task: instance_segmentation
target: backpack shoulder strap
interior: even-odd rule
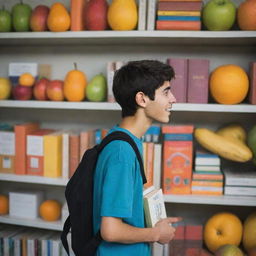
[[[61,234],[61,239],[63,246],[64,247],[66,251],[68,256],[70,255],[69,250],[69,248],[67,240],[67,234],[69,233],[71,226],[70,219],[70,215],[69,215],[66,220],[63,227],[63,230]]]
[[[140,165],[140,170],[143,181],[143,185],[144,184],[147,182],[145,174],[144,169],[142,158],[140,153],[136,144],[133,140],[127,133],[120,131],[115,131],[117,132],[113,132],[106,136],[98,146],[97,148],[99,152],[109,143],[114,140],[122,140],[128,142],[132,147],[135,152]]]

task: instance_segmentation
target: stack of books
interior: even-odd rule
[[[224,194],[227,195],[253,196],[256,196],[256,169],[255,165],[251,162],[242,163],[234,162],[226,160],[222,160],[223,171],[225,179]]]
[[[202,0],[158,0],[157,11],[156,29],[159,30],[201,30],[201,11],[203,3]]]
[[[198,151],[196,152],[195,161],[195,165],[193,173],[192,178],[191,190],[192,194],[196,194],[217,195],[222,195],[223,193],[223,175],[221,171],[220,164],[220,160],[219,156],[214,154]]]

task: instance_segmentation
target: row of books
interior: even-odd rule
[[[65,252],[60,240],[60,233],[55,231],[40,230],[36,229],[13,226],[1,225],[0,228],[0,256],[14,256],[18,255],[25,256],[66,256],[66,252]]]
[[[167,1],[165,0],[159,0],[157,6],[156,30],[201,30],[201,12],[203,4],[202,0],[177,1],[169,0]]]

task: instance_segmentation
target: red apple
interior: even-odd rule
[[[47,94],[46,93],[46,89],[50,81],[46,78],[41,78],[43,79],[38,80],[35,84],[33,88],[33,93],[34,97],[36,100],[40,100],[45,101],[43,100],[48,100]]]
[[[48,6],[43,5],[39,5],[35,7],[35,8],[32,12],[30,19],[30,26],[32,31],[46,31],[47,29],[47,20],[50,9]]]
[[[32,87],[18,85],[14,87],[12,91],[13,98],[16,100],[30,100],[32,97]]]
[[[63,101],[64,99],[64,95],[63,88],[64,82],[61,80],[54,80],[50,81],[47,87],[46,92],[49,99],[53,101]]]

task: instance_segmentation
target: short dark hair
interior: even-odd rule
[[[135,114],[138,106],[135,100],[136,94],[141,91],[146,95],[152,100],[154,100],[155,94],[155,90],[162,86],[165,81],[170,81],[175,76],[173,68],[169,65],[156,60],[143,60],[139,61],[133,61],[129,62],[119,69],[115,73],[113,81],[113,92],[116,100],[122,108],[122,117],[131,116]]]

